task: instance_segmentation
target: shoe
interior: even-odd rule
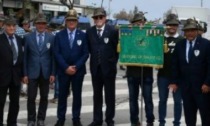
[[[87,126],[102,126],[102,123],[98,123],[94,121]]]
[[[131,126],[141,126],[141,123],[139,122],[137,123],[132,123]]]
[[[147,123],[147,125],[145,126],[154,126],[154,124],[152,123]]]
[[[38,120],[37,122],[37,126],[45,126],[44,121],[42,120]]]
[[[23,97],[27,96],[27,93],[23,91],[20,91],[20,96]]]
[[[60,121],[58,120],[54,126],[64,126],[64,121]]]
[[[160,122],[159,126],[165,126],[165,124],[161,124]]]
[[[73,124],[73,126],[83,126],[81,122],[79,121],[74,121]]]
[[[120,66],[120,70],[127,70],[122,66]]]
[[[7,126],[17,126],[16,122],[15,124],[7,124]],[[0,126],[1,126],[1,125],[0,124]],[[3,126],[3,125],[2,124],[2,126]]]
[[[114,123],[107,123],[107,126],[114,126]]]
[[[33,121],[28,121],[27,126],[35,126],[35,122]]]
[[[56,103],[57,104],[58,103],[58,99],[56,98],[54,98],[49,101],[52,103]]]

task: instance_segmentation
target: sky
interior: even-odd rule
[[[110,18],[113,18],[113,14],[116,13],[120,12],[123,8],[124,9],[128,12],[134,9],[134,6],[137,6],[139,10],[144,11],[142,12],[147,12],[149,13],[145,14],[146,18],[150,20],[159,19],[157,18],[162,18],[164,13],[168,10],[173,6],[192,6],[201,7],[201,3],[203,3],[203,7],[208,8],[210,8],[210,0],[109,0],[104,0],[103,5],[103,7],[107,10],[105,11],[109,11],[109,1],[110,1],[110,10],[111,14]],[[85,0],[86,5],[99,6],[97,7],[101,6],[101,0]]]

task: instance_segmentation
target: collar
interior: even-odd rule
[[[101,31],[104,31],[105,27],[105,23],[101,28],[96,27],[96,30],[101,29]]]
[[[9,35],[5,32],[4,32],[8,39],[9,39]],[[15,38],[15,34],[11,35],[14,37],[12,38]]]
[[[73,36],[76,32],[76,28],[72,31],[68,30],[70,29],[67,28],[68,35],[72,32]]]
[[[197,38],[196,37],[193,41],[192,39],[192,45],[194,46]],[[190,42],[188,39],[187,41],[188,45]]]
[[[39,36],[37,35],[42,34],[44,37],[45,33],[46,32],[39,33],[41,32],[36,31],[36,35]]]
[[[168,35],[166,31],[164,34],[164,37],[168,38],[169,37],[178,38],[179,37],[179,33],[177,31],[176,34],[172,35],[174,36],[170,36],[169,33]]]

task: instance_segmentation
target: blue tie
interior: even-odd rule
[[[14,40],[13,42],[14,37],[13,36],[9,36],[11,48],[13,53],[13,62],[15,63],[17,60],[18,56],[17,51],[15,47]]]
[[[192,43],[190,40],[189,45],[190,43],[188,54],[188,62],[190,62],[192,58],[193,54],[193,50]]]
[[[73,46],[73,40],[74,42],[73,36],[73,32],[70,32],[69,35],[69,40],[70,48],[74,47]]]
[[[39,39],[38,42],[39,51],[43,50],[42,49],[43,39],[43,34],[39,33],[41,34],[38,34]]]

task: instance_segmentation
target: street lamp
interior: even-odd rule
[[[203,0],[201,0],[201,7],[203,7]]]
[[[109,11],[109,18],[110,20],[111,13],[111,9],[110,4],[111,6],[111,0],[109,0],[109,9],[108,7]]]

